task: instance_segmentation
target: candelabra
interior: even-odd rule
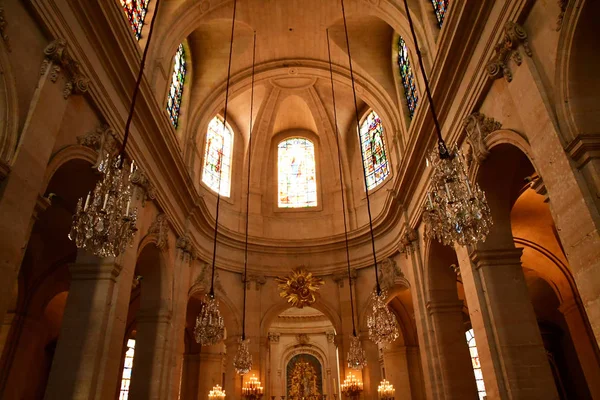
[[[382,400],[394,400],[395,389],[391,383],[385,379],[380,382],[380,383],[378,387],[378,391],[379,399]]]
[[[376,289],[372,295],[372,312],[367,319],[367,324],[369,331],[369,336],[376,344],[384,344],[392,342],[399,337],[399,333],[397,320],[394,314],[389,309],[384,300],[386,297],[386,291],[382,290],[378,293]]]
[[[204,346],[214,345],[223,340],[225,327],[224,326],[224,321],[220,313],[217,300],[212,296],[206,295],[203,301],[201,312],[197,317],[194,331],[196,342]]]
[[[261,383],[254,374],[249,380],[245,382],[242,389],[242,393],[245,399],[252,400],[256,400],[261,399],[264,393],[264,389]]]
[[[211,391],[209,392],[208,397],[211,400],[213,399],[218,400],[224,400],[226,396],[225,392],[220,385],[215,385]]]
[[[94,190],[88,194],[84,204],[83,197],[79,199],[73,219],[72,227],[68,237],[73,240],[78,248],[83,248],[100,257],[115,257],[122,253],[131,241],[136,231],[137,209],[130,210],[132,194],[132,190],[130,178],[134,171],[134,162],[131,163],[131,167],[128,172],[122,168],[121,155],[115,157],[107,153],[97,169],[102,173],[102,178],[96,185]]]
[[[341,385],[341,391],[345,397],[352,399],[358,399],[359,395],[363,390],[363,384],[361,380],[354,376],[353,372],[349,372],[345,380]]]
[[[457,243],[463,246],[477,243],[485,240],[492,223],[491,213],[484,193],[477,183],[471,183],[466,172],[465,161],[461,151],[456,148],[454,152],[443,157],[437,154],[437,149],[432,156],[434,170],[431,180],[431,187],[427,195],[427,200],[423,217],[426,224],[425,236],[429,238],[434,238],[445,245],[451,245]]]

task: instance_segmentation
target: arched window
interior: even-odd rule
[[[449,4],[449,0],[431,0],[434,10],[438,23],[439,27],[441,28],[444,20],[447,9]]]
[[[208,187],[226,197],[230,197],[231,164],[233,141],[233,135],[229,127],[225,126],[224,122],[219,116],[215,116],[209,124],[207,132],[202,180]]]
[[[278,148],[278,206],[282,208],[292,208],[313,207],[317,207],[316,180],[315,152],[314,143],[305,138],[296,137],[287,139],[279,143]]]
[[[415,84],[415,81],[408,54],[408,50],[405,42],[402,37],[399,37],[398,44],[398,62],[401,79],[408,108],[410,118],[412,118],[418,103],[418,96]]]
[[[363,154],[365,175],[366,175],[367,185],[368,191],[382,183],[389,174],[389,165],[386,154],[383,126],[379,116],[372,110],[362,124],[360,130],[360,134],[361,150]]]
[[[132,369],[133,365],[134,352],[135,344],[135,339],[129,339],[127,342],[127,351],[126,351],[124,364],[121,383],[119,400],[128,400],[129,396]]]
[[[480,363],[473,329],[469,329],[466,333],[466,338],[470,352],[475,377],[480,400],[484,399],[486,395],[486,392]]]
[[[141,34],[148,8],[149,0],[120,0],[122,6],[124,10],[128,20],[134,32],[136,38],[138,41],[141,37]]]
[[[173,73],[167,101],[167,109],[170,120],[173,126],[177,129],[185,80],[186,70],[185,50],[184,49],[183,44],[180,44],[175,55],[174,60]]]

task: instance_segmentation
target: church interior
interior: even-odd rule
[[[69,399],[433,400],[600,399],[600,53],[598,49],[600,2],[589,0],[0,0],[0,400]]]

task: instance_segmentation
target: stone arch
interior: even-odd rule
[[[292,307],[286,302],[282,300],[270,307],[264,314],[261,321],[260,332],[261,337],[267,337],[269,328],[277,316],[287,309]],[[332,324],[335,330],[335,332],[339,334],[342,330],[341,318],[330,304],[326,303],[324,299],[320,295],[316,302],[310,305],[310,307],[314,308],[326,315]]]
[[[45,190],[48,186],[49,182],[59,169],[69,162],[75,160],[82,160],[90,163],[90,169],[93,168],[94,163],[96,163],[99,154],[94,150],[88,147],[80,145],[71,145],[60,150],[54,154],[50,160],[45,172],[44,182],[43,180],[42,190]]]

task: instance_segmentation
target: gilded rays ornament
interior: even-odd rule
[[[297,308],[303,308],[304,306],[308,306],[315,302],[315,293],[324,282],[321,278],[316,277],[311,273],[301,267],[293,270],[290,276],[283,278],[277,277],[276,280],[279,284],[280,296],[287,299],[288,303]]]

